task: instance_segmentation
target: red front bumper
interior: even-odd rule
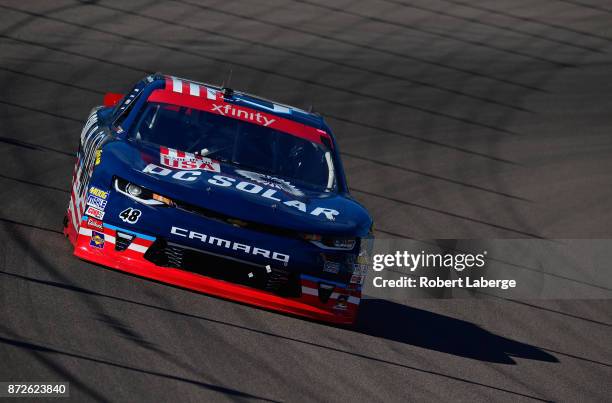
[[[74,254],[79,258],[112,268],[177,286],[219,297],[264,308],[305,317],[316,320],[339,324],[354,324],[362,291],[337,288],[325,304],[318,298],[318,283],[310,279],[301,279],[302,295],[298,298],[282,297],[269,292],[212,278],[178,269],[158,266],[144,258],[144,254],[153,241],[139,237],[135,238],[128,249],[121,251],[115,251],[116,230],[106,226],[101,230],[89,226],[87,221],[81,221],[78,234],[72,225],[67,226],[64,232],[74,246]],[[344,304],[339,301],[339,296],[349,297]],[[98,242],[91,240],[93,235]],[[99,239],[103,233],[104,241]]]

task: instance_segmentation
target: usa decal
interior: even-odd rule
[[[160,147],[160,161],[161,165],[171,168],[183,170],[201,170],[213,172],[220,172],[220,166],[219,162],[214,160],[191,153],[181,151],[164,147]]]

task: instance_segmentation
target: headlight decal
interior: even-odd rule
[[[114,182],[114,186],[116,191],[142,204],[153,206],[174,206],[173,202],[170,198],[160,195],[140,186],[129,182],[123,179],[115,177]]]

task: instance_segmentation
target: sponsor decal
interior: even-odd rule
[[[95,166],[99,165],[101,161],[102,151],[101,149],[97,150],[96,149],[95,158]]]
[[[230,177],[219,175],[213,175],[213,177],[208,179],[208,183],[221,187],[234,187],[241,191],[252,194],[256,194],[260,196],[283,204],[297,209],[303,212],[316,216],[322,215],[329,220],[333,221],[339,213],[337,210],[328,208],[318,207],[311,208],[309,212],[306,203],[296,200],[284,200],[277,196],[277,190],[268,188],[266,189],[259,185],[250,182],[242,181],[237,182],[237,180]]]
[[[323,271],[331,273],[336,274],[340,271],[340,267],[341,267],[340,263],[331,261],[325,261]]]
[[[201,170],[213,172],[220,172],[220,166],[219,162],[202,156],[173,149],[164,147],[160,147],[160,161],[161,165],[172,168],[183,170]]]
[[[365,276],[367,273],[369,266],[365,264],[354,264],[353,267],[353,274]]]
[[[92,186],[89,191],[90,194],[105,200],[107,199],[109,193],[108,191],[104,191],[98,188]]]
[[[336,216],[341,213],[334,209],[321,207],[307,206],[303,201],[291,199],[287,200],[286,195],[278,194],[278,190],[266,187],[247,181],[240,181],[234,178],[220,175],[214,175],[207,180],[208,183],[219,187],[235,187],[237,190],[262,197],[277,203],[281,203],[305,213],[308,213],[314,216],[322,216],[329,220],[334,221]],[[201,174],[201,171],[176,171],[150,163],[144,168],[142,172],[161,176],[169,176],[175,179],[183,181],[196,181]]]
[[[276,121],[276,119],[272,118],[271,115],[266,116],[265,114],[251,110],[247,110],[230,104],[223,104],[219,105],[214,103],[213,102],[211,112],[215,112],[223,116],[229,116],[244,120],[253,122],[266,127],[270,125]]]
[[[87,222],[88,226],[96,228],[100,230],[103,230],[103,223],[100,221],[94,218],[88,218]]]
[[[99,197],[90,194],[87,198],[87,205],[97,208],[101,210],[104,210],[107,203],[107,201]]]
[[[355,274],[351,276],[350,281],[351,284],[363,284],[365,277],[364,275],[355,275]]]
[[[152,163],[150,163],[143,169],[142,173],[148,173],[161,176],[170,176],[175,179],[185,181],[194,181],[201,175],[201,171],[174,171],[170,169],[162,167]]]
[[[241,170],[236,170],[235,172],[242,176],[255,182],[261,184],[284,191],[293,195],[298,196],[302,196],[305,194],[297,188],[288,181],[283,179],[268,175],[249,171]]]
[[[85,212],[86,215],[93,217],[99,220],[102,220],[105,214],[105,212],[98,209],[94,207],[90,206],[88,206]]]
[[[360,264],[367,264],[368,262],[368,257],[366,255],[362,255],[360,254],[357,258],[357,263]]]
[[[132,224],[136,223],[142,214],[140,210],[131,208],[127,208],[120,213],[119,216],[122,221]]]
[[[92,234],[90,242],[90,246],[97,248],[103,248],[105,242],[104,238],[104,234],[96,231],[92,231]]]
[[[334,307],[332,308],[335,310],[344,310],[348,309],[348,296],[346,295],[339,295],[336,301],[336,303]]]
[[[290,259],[290,255],[264,249],[224,239],[178,227],[171,227],[171,234],[181,237],[190,239],[199,240],[203,243],[223,248],[229,250],[240,252],[245,255],[260,256],[269,259],[283,262],[286,267]]]

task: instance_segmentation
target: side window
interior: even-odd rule
[[[129,94],[122,103],[122,105],[119,109],[119,113],[113,124],[115,126],[119,128],[130,113],[136,103],[141,92],[141,89],[136,89]]]
[[[153,78],[149,76],[144,79],[138,82],[122,100],[115,108],[113,112],[114,119],[113,126],[120,126],[123,121],[129,114],[139,96],[146,86],[152,82]]]

